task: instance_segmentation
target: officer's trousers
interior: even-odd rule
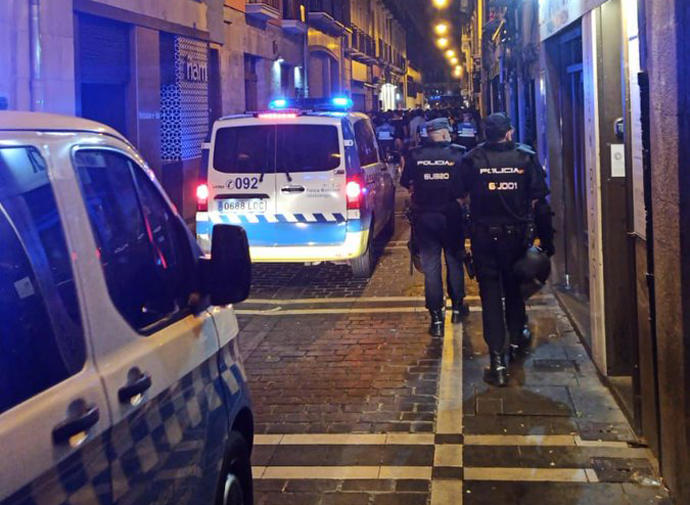
[[[472,248],[480,291],[484,337],[491,352],[499,352],[504,350],[506,342],[506,326],[511,340],[518,340],[527,321],[524,301],[520,291],[520,285],[513,272],[513,264],[525,253],[525,233],[518,228],[506,233],[505,228],[491,234],[488,230],[477,230],[472,236]]]
[[[429,310],[436,311],[441,310],[444,306],[442,271],[442,252],[445,257],[447,273],[446,279],[449,296],[455,305],[461,303],[465,296],[463,267],[464,249],[464,238],[462,230],[462,216],[458,207],[458,212],[446,213],[437,212],[415,211],[414,225],[415,229],[415,236],[420,252],[422,267],[425,277],[425,292],[426,306]]]

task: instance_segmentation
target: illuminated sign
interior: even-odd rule
[[[539,0],[539,15],[540,39],[545,40],[581,17],[586,13],[604,3],[607,0]]]

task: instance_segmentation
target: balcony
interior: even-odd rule
[[[281,0],[246,0],[246,15],[264,21],[271,19],[280,19],[282,10],[281,5]]]
[[[283,0],[283,12],[282,27],[286,32],[294,34],[304,34],[307,32],[306,17],[306,0]]]
[[[374,41],[372,37],[356,26],[352,24],[351,31],[351,43],[347,50],[348,54],[354,59],[363,63],[370,64],[376,62],[376,55]]]
[[[342,0],[310,0],[308,20],[310,25],[326,33],[336,36],[341,36],[350,31],[348,27],[348,12],[345,11]]]

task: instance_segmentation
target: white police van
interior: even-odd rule
[[[250,451],[253,435],[252,412],[238,345],[238,324],[231,304],[247,298],[251,266],[246,235],[240,227],[219,226],[214,233],[211,259],[203,258],[197,243],[138,153],[122,135],[104,125],[78,118],[33,113],[0,112],[0,449],[0,504],[54,503],[170,505],[252,505]]]
[[[270,112],[238,115],[222,118],[215,123],[211,138],[207,179],[197,190],[199,209],[196,220],[197,239],[203,250],[208,252],[212,239],[212,225],[225,223],[242,226],[248,234],[252,262],[296,262],[308,264],[324,262],[350,263],[355,277],[370,277],[374,264],[372,242],[381,233],[392,234],[395,221],[394,202],[395,196],[394,179],[386,163],[381,157],[373,128],[367,115],[345,111],[351,103],[350,98],[336,98],[326,103],[313,101],[294,107],[286,100],[273,100]]]

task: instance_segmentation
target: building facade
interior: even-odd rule
[[[558,240],[552,277],[558,298],[576,324],[596,363],[637,432],[659,457],[663,477],[681,503],[690,502],[690,326],[688,316],[688,254],[687,202],[690,178],[681,166],[685,157],[688,124],[686,62],[690,43],[682,28],[690,13],[686,2],[669,0],[530,0],[514,4],[482,2],[475,6],[474,25],[481,36],[481,73],[472,90],[480,93],[484,112],[505,111],[513,117],[519,140],[536,146],[549,174]]]
[[[352,28],[347,53],[351,60],[352,70],[352,97],[357,109],[363,111],[404,109],[407,105],[408,82],[407,75],[407,34],[400,22],[381,0],[351,0],[350,4]],[[421,81],[421,75],[417,75],[417,82]]]
[[[120,131],[139,148],[178,207],[188,219],[195,211],[195,187],[204,174],[201,147],[215,119],[225,114],[265,109],[274,97],[352,95],[360,110],[377,109],[388,84],[393,87],[394,106],[405,106],[406,44],[405,31],[378,0],[366,0],[366,9],[351,7],[350,0],[5,0],[0,7],[0,41],[6,50],[0,51],[0,108],[74,114],[106,123]],[[364,26],[365,38],[352,25],[351,14]]]

